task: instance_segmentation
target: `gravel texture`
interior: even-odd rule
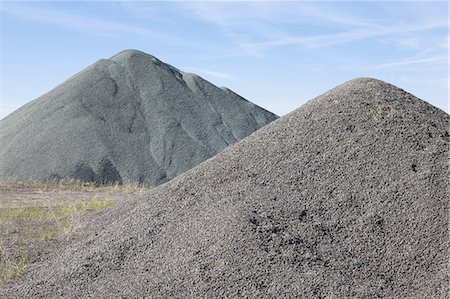
[[[195,75],[182,72],[150,55],[134,50],[126,50],[108,59],[101,60],[66,81],[49,92],[0,121],[0,179],[27,180],[41,180],[69,178],[100,183],[118,183],[139,182],[155,185],[162,183],[189,169],[219,152],[229,145],[243,138],[277,118],[277,116],[251,103],[229,90],[217,87]]]
[[[119,204],[91,221],[84,238],[35,264],[27,274],[3,291],[5,297],[28,298],[339,298],[448,298],[448,235],[449,169],[448,159],[449,135],[449,115],[406,92],[389,84],[373,79],[363,78],[349,81],[310,101],[293,112],[272,123],[187,172],[149,192],[144,198]]]

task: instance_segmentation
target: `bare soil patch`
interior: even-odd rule
[[[141,186],[121,185],[97,187],[93,185],[70,182],[47,182],[43,183],[31,182],[24,183],[0,183],[0,284],[4,284],[13,280],[27,271],[30,265],[46,253],[54,252],[59,246],[73,241],[75,236],[74,232],[78,231],[78,235],[82,235],[82,230],[89,218],[111,206],[126,194],[140,193],[148,189]]]

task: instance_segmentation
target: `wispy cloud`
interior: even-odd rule
[[[381,74],[385,73],[394,74],[403,74],[400,76],[405,76],[405,73],[410,74],[419,74],[424,75],[434,71],[442,72],[442,71],[446,72],[448,59],[446,54],[437,54],[426,49],[411,56],[398,59],[386,58],[379,56],[369,60],[357,60],[347,57],[345,59],[337,61],[323,63],[317,62],[308,66],[312,70],[322,71],[329,69],[339,70],[349,72],[353,71],[376,74]]]
[[[363,18],[357,17],[354,15],[341,12],[337,13],[335,9],[329,7],[331,5],[323,5],[317,2],[279,2],[269,1],[221,2],[207,1],[205,2],[189,2],[182,4],[183,8],[196,16],[204,19],[221,26],[239,26],[245,24],[253,24],[263,22],[269,22],[275,20],[286,23],[313,22],[332,24],[339,24],[357,26],[371,26],[372,23]]]
[[[347,43],[376,38],[386,38],[407,33],[425,31],[440,28],[446,28],[447,24],[443,22],[436,22],[428,24],[421,24],[414,26],[391,27],[377,26],[377,27],[357,29],[353,30],[322,35],[306,36],[292,36],[292,35],[281,38],[277,38],[269,41],[261,42],[240,43],[240,46],[249,53],[256,53],[280,46],[300,46],[310,48],[317,48],[328,47]],[[417,44],[418,39],[414,40]]]
[[[6,2],[0,8],[3,13],[20,18],[55,25],[64,28],[90,34],[108,36],[114,36],[118,33],[124,33],[143,36],[146,37],[174,41],[174,38],[165,34],[136,26],[125,24],[119,22],[102,20],[92,17],[86,16],[49,9],[28,5]]]
[[[228,80],[242,81],[243,80],[233,75],[227,73],[209,70],[199,68],[185,67],[184,66],[183,70],[190,72],[197,73],[197,74],[209,76],[221,79]]]
[[[420,65],[424,65],[436,64],[436,63],[440,64],[445,67],[447,63],[448,59],[446,55],[444,56],[436,56],[432,57],[420,58],[409,59],[391,62],[378,65],[372,68],[373,69],[383,69],[394,68],[398,69],[401,67],[406,67]]]
[[[237,49],[231,57],[242,55],[262,55],[270,49],[289,46],[299,46],[305,48],[321,48],[345,44],[363,40],[376,39],[410,48],[420,48],[428,39],[415,36],[408,36],[408,34],[423,32],[436,29],[444,29],[448,27],[447,19],[441,16],[434,18],[410,19],[415,17],[408,15],[408,19],[402,19],[387,13],[384,18],[372,18],[367,11],[363,15],[361,11],[354,13],[348,9],[341,9],[336,5],[306,2],[284,2],[280,3],[266,2],[222,3],[197,2],[184,5],[192,14],[222,29],[223,33]],[[305,35],[304,30],[300,30],[296,33],[285,29],[293,26],[285,26],[286,24],[296,26],[300,28],[310,28],[309,35]],[[403,37],[402,42],[397,42],[396,37]],[[376,5],[372,8],[379,11],[380,7]]]

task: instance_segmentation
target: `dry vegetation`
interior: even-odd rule
[[[45,192],[68,191],[99,192],[142,192],[152,188],[145,184],[136,183],[118,184],[97,185],[91,182],[83,182],[76,180],[60,179],[62,180],[34,181],[20,181],[12,179],[0,182],[0,191],[14,191],[18,190],[23,191],[28,191],[37,190]]]
[[[49,252],[62,242],[69,239],[71,233],[80,227],[80,222],[83,215],[105,209],[111,206],[114,202],[113,195],[120,192],[139,193],[149,189],[148,187],[136,184],[99,186],[73,181],[63,181],[33,182],[0,182],[0,284],[3,284],[26,272],[33,262],[39,258],[44,252]]]
[[[86,202],[50,204],[46,206],[36,207],[4,208],[0,208],[0,234],[1,238],[0,249],[0,283],[6,282],[27,271],[30,265],[40,252],[40,248],[52,245],[57,239],[62,237],[77,229],[79,217],[84,213],[107,208],[113,203],[112,199],[107,197],[103,198],[94,198]]]

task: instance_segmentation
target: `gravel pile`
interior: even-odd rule
[[[0,121],[0,179],[31,180],[40,180],[69,178],[100,183],[119,183],[138,182],[157,185],[168,180],[198,164],[277,118],[277,116],[249,102],[228,89],[219,88],[195,75],[183,72],[147,54],[134,50],[126,50],[108,59],[101,60],[66,81],[49,92]]]
[[[448,151],[449,143],[449,115],[406,92],[389,84],[374,79],[362,78],[347,82],[318,97],[167,183],[156,188],[142,199],[124,202],[107,211],[90,223],[83,239],[33,265],[29,272],[4,291],[5,296],[20,298],[176,298],[448,298],[448,227],[449,177]]]

